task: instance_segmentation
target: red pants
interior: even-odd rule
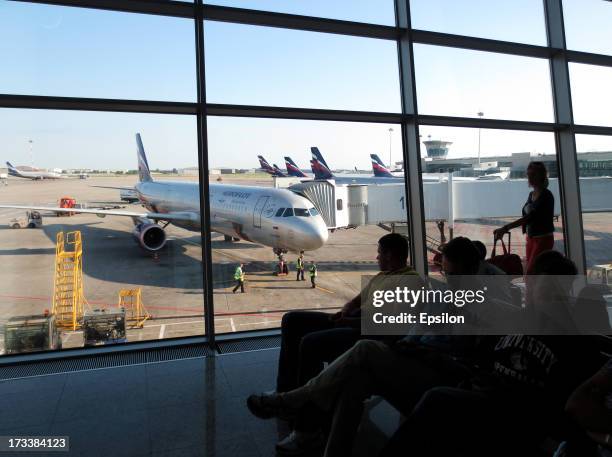
[[[532,274],[533,266],[536,257],[541,253],[548,250],[552,250],[554,246],[554,237],[552,234],[547,236],[537,237],[526,237],[526,264],[527,262],[526,274]]]

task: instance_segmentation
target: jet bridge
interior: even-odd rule
[[[406,221],[405,198],[405,188],[403,184],[373,185],[357,184],[336,184],[334,180],[317,180],[313,181],[305,181],[290,185],[289,189],[309,199],[321,214],[329,229],[356,227],[362,225]]]

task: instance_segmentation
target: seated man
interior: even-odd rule
[[[324,363],[332,361],[351,347],[361,338],[360,326],[361,293],[343,306],[342,310],[334,314],[309,311],[292,311],[284,315],[281,324],[281,347],[279,361],[277,383],[277,393],[291,390],[302,385],[321,371]],[[379,238],[377,259],[380,271],[379,275],[416,274],[407,264],[408,256],[408,244],[406,238],[399,234],[391,233]]]
[[[506,273],[498,267],[486,261],[487,250],[485,244],[478,240],[473,240],[474,245],[479,253],[480,261],[478,275],[505,275]]]
[[[572,389],[586,377],[599,353],[586,337],[574,336],[506,335],[499,338],[492,353],[492,364],[459,387],[437,387],[427,392],[388,443],[382,457],[396,457],[411,455],[423,457],[448,455],[477,457],[494,456],[534,456],[546,437],[554,435],[558,428],[564,405]],[[592,436],[605,444],[606,430],[598,427]],[[586,404],[585,417],[592,413]]]
[[[325,452],[326,456],[350,455],[354,438],[361,419],[364,401],[372,395],[381,395],[402,412],[409,413],[425,391],[436,386],[453,386],[470,377],[473,364],[472,359],[486,342],[476,337],[466,336],[414,336],[392,343],[373,340],[361,340],[333,362],[324,370],[301,387],[285,393],[251,395],[247,401],[247,405],[253,414],[261,418],[277,417],[287,419],[294,419],[295,429],[289,436],[277,444],[277,451],[298,455],[309,451],[326,443],[320,426],[322,417],[333,416]],[[443,251],[443,265],[447,275],[474,275],[478,269],[479,259],[476,249],[469,239],[460,237],[448,242]]]

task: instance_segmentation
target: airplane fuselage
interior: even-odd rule
[[[305,250],[314,250],[324,245],[328,236],[328,230],[322,218],[316,211],[309,200],[285,189],[266,188],[223,184],[210,184],[209,191],[211,230],[229,236],[266,245],[278,249],[294,251]],[[159,213],[176,213],[185,212],[200,215],[200,192],[198,183],[176,182],[144,181],[135,185],[140,201],[149,211]],[[172,224],[191,231],[200,231],[199,216],[193,220],[171,221]],[[285,215],[286,211],[279,210],[290,208],[289,214]]]

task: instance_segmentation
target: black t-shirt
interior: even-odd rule
[[[523,228],[523,233],[527,233],[528,236],[532,237],[552,234],[554,231],[553,219],[554,215],[554,197],[552,193],[549,189],[544,189],[536,200],[532,200],[532,196],[533,192],[530,192],[527,201],[523,207],[522,211],[522,215],[527,217],[527,221]]]
[[[492,353],[492,370],[494,377],[498,379],[500,387],[508,388],[516,392],[530,393],[543,396],[561,408],[570,394],[579,384],[592,375],[599,361],[599,353],[592,339],[584,336],[547,336],[507,335],[499,338],[495,343]]]

